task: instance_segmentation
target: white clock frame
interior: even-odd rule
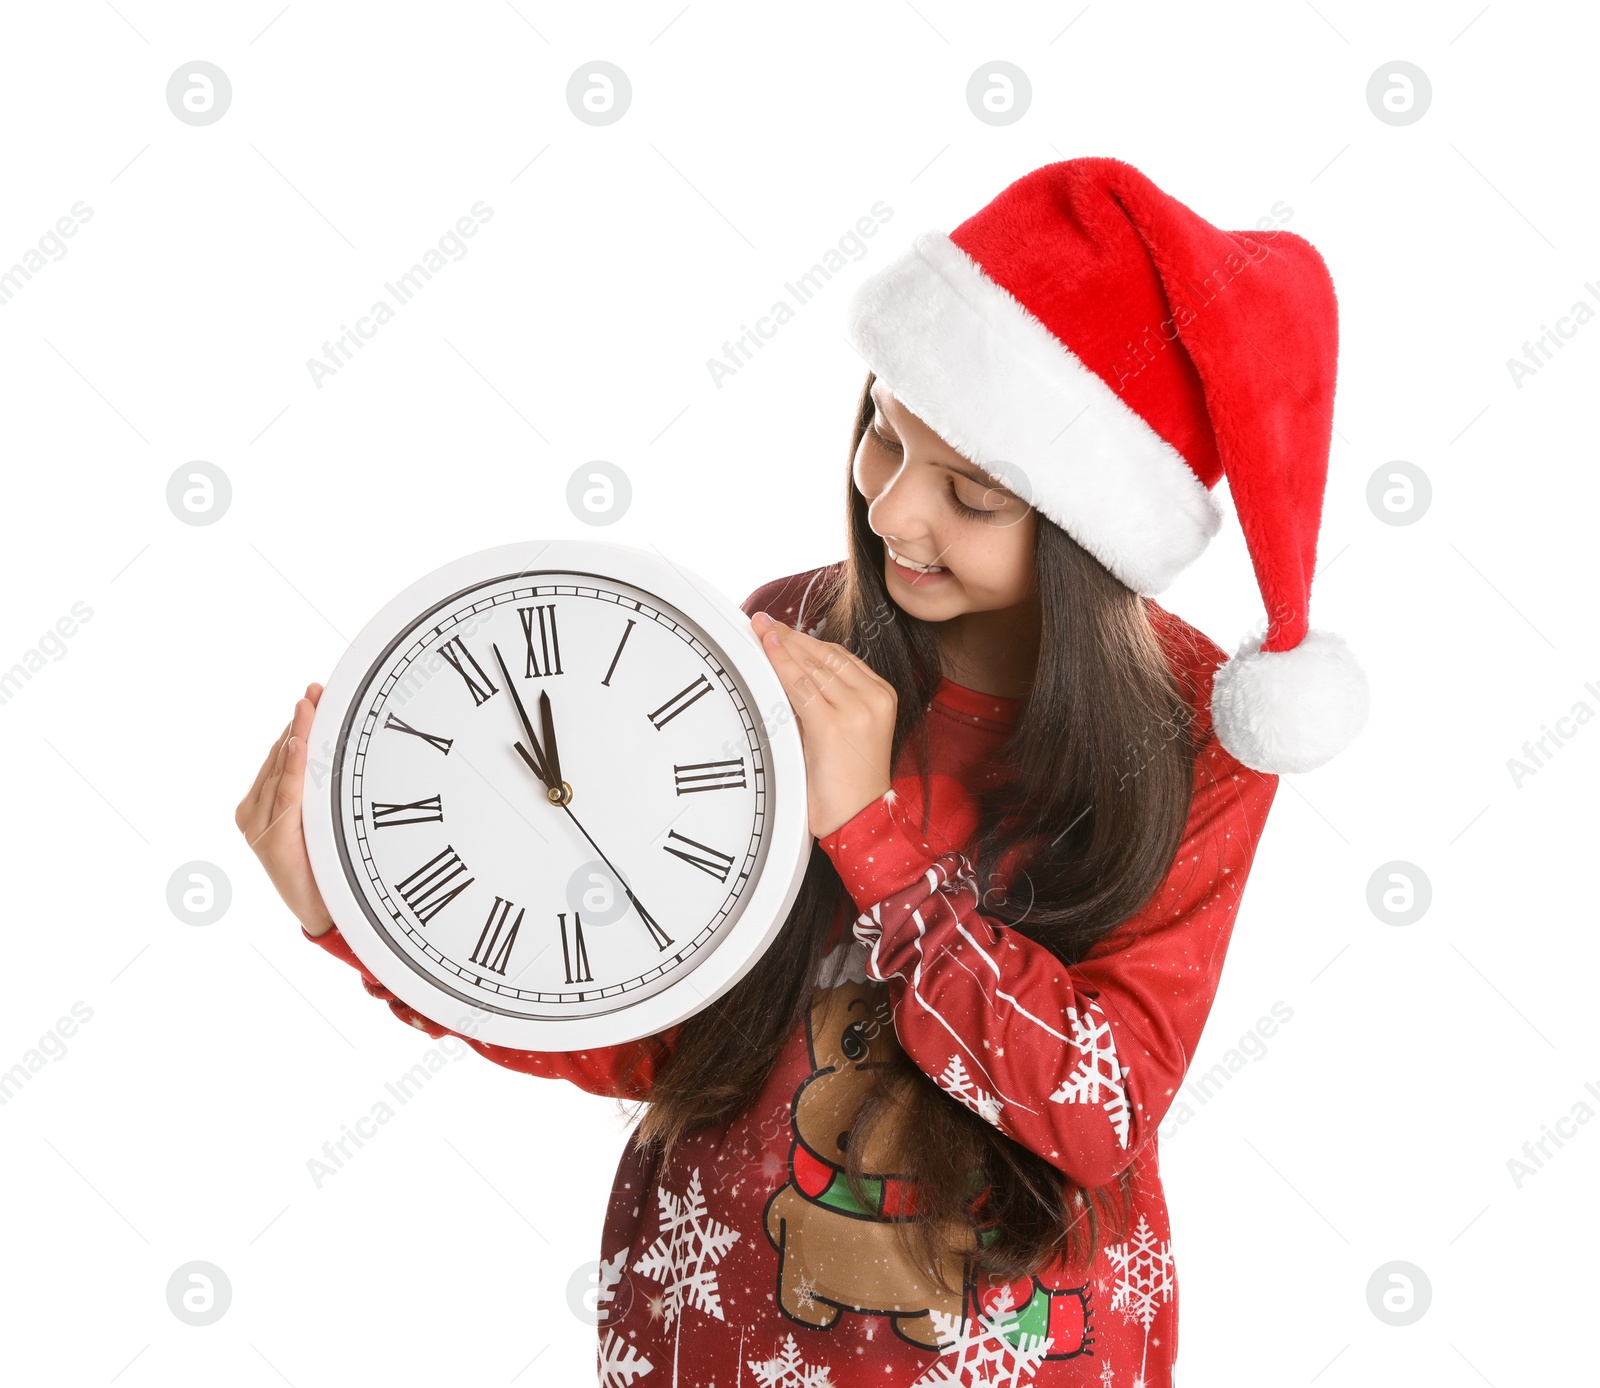
[[[812,852],[802,742],[789,698],[741,608],[698,575],[654,552],[602,541],[555,539],[498,546],[450,562],[413,583],[380,610],[354,639],[324,686],[307,744],[328,767],[326,783],[318,786],[309,766],[301,811],[311,869],[331,916],[357,957],[389,990],[421,1014],[452,1030],[492,1044],[539,1051],[571,1051],[621,1044],[657,1033],[691,1016],[730,990],[748,973],[778,933],[797,897]],[[681,975],[659,990],[600,1014],[550,1018],[509,1015],[451,991],[415,965],[379,925],[364,896],[351,881],[341,841],[342,761],[363,693],[398,638],[469,589],[513,577],[539,582],[541,574],[586,574],[631,586],[657,598],[656,611],[686,620],[744,691],[765,762],[768,835],[759,871],[733,921]]]

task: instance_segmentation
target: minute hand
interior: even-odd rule
[[[504,677],[520,721],[532,747],[533,756],[528,758],[530,766],[546,785],[554,799],[563,795],[562,784],[534,728],[497,644],[492,644],[491,648]]]
[[[561,804],[577,827],[621,885],[660,949],[666,950],[674,941],[648,911],[619,872],[573,813],[568,802],[562,799]],[[533,754],[518,741],[514,749],[542,780],[547,778],[537,765]]]

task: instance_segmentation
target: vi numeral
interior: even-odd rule
[[[565,982],[569,985],[577,983],[588,983],[593,981],[588,959],[585,940],[579,914],[574,910],[572,937],[569,942],[566,913],[558,913],[559,924],[565,973]]]

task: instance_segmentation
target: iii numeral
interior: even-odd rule
[[[476,879],[468,876],[465,881],[457,881],[467,871],[453,848],[447,845],[445,849],[412,874],[397,884],[396,890],[425,926],[446,905]]]
[[[425,733],[413,728],[390,712],[384,727],[417,737],[439,750],[443,755],[448,755],[454,739]]]
[[[453,637],[439,648],[441,654],[464,679],[476,705],[480,705],[497,692],[497,687],[458,637]]]
[[[489,911],[485,925],[470,958],[472,963],[505,976],[510,954],[525,913],[524,908],[519,908],[517,916],[502,942],[501,935],[513,904],[497,895]]]
[[[746,785],[743,758],[674,766],[676,789],[678,794],[742,787]]]
[[[562,673],[561,667],[555,603],[517,608],[522,623],[527,653],[526,678],[541,677]],[[536,613],[538,622],[539,646],[536,651],[533,630]],[[543,668],[539,668],[542,656]]]
[[[647,715],[658,731],[676,716],[710,691],[712,686],[703,673],[693,682],[680,691],[658,708]]]
[[[419,801],[398,804],[374,803],[371,807],[372,824],[375,829],[389,826],[443,821],[441,797],[437,794]]]
[[[558,913],[565,972],[566,984],[593,982],[587,955],[586,946],[579,915],[573,911],[573,939],[569,942],[565,913]]]
[[[668,844],[663,845],[664,850],[716,878],[719,882],[726,883],[728,874],[734,863],[733,857],[679,834],[674,830],[669,830],[669,837],[677,839],[695,851],[686,851]]]

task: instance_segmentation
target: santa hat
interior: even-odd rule
[[[1337,354],[1337,307],[1330,275],[1314,246],[1292,233],[1223,232],[1165,193],[1134,167],[1111,158],[1078,158],[1046,165],[1019,179],[948,235],[932,230],[858,288],[848,308],[848,339],[896,396],[944,440],[1054,521],[1135,592],[1152,597],[1199,556],[1222,522],[1212,487],[1226,474],[1268,616],[1264,637],[1251,637],[1215,674],[1210,709],[1218,740],[1241,763],[1264,772],[1307,771],[1333,758],[1366,723],[1370,694],[1361,666],[1339,635],[1309,629],[1309,597],[1328,461]]]

